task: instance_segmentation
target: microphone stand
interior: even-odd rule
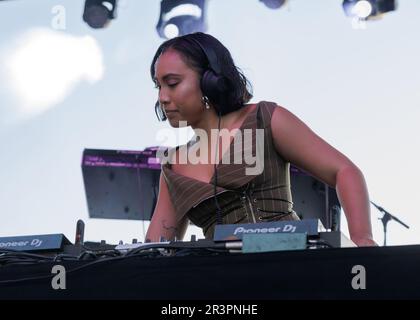
[[[393,220],[399,223],[408,229],[409,229],[409,226],[404,223],[396,217],[391,214],[387,211],[378,205],[371,201],[370,201],[376,208],[384,214],[379,220],[381,220],[383,224],[384,236],[384,246],[386,246],[387,225],[387,223],[391,220]]]

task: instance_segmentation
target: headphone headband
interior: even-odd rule
[[[218,63],[217,57],[213,49],[209,46],[208,46],[204,43],[202,43],[198,40],[192,36],[188,39],[191,40],[199,46],[202,50],[206,56],[208,61],[209,61],[210,68],[218,75],[220,75],[221,71],[221,69]]]

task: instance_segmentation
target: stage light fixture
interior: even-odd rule
[[[364,20],[378,19],[384,14],[391,11],[395,11],[397,9],[397,5],[396,0],[344,0],[342,4],[345,14],[350,17],[355,17]]]
[[[264,3],[266,7],[270,8],[271,9],[278,9],[282,7],[287,1],[288,0],[259,0],[259,1]]]
[[[110,21],[116,17],[115,8],[116,10],[116,4],[117,0],[86,0],[84,10],[83,16],[83,20],[91,27],[96,29],[103,28],[109,25]]]
[[[195,32],[206,32],[207,28],[205,19],[206,7],[206,0],[162,0],[161,2],[160,17],[156,29],[160,37],[165,39],[169,39],[174,37],[192,33]]]

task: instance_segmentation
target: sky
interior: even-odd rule
[[[160,7],[160,0],[119,0],[117,16],[106,29],[92,29],[82,19],[84,0],[0,0],[0,236],[11,236],[62,233],[73,242],[77,219],[85,221],[85,240],[113,243],[143,240],[149,222],[126,220],[110,220],[89,218],[81,168],[82,151],[86,148],[120,150],[141,150],[150,146],[162,145],[157,132],[169,128],[169,124],[157,122],[154,110],[157,93],[149,74],[150,63],[158,46],[163,42],[156,30]],[[344,15],[340,0],[293,0],[279,10],[270,10],[257,0],[209,0],[206,10],[207,32],[219,39],[230,51],[235,61],[252,83],[254,96],[251,102],[273,101],[294,113],[322,138],[346,155],[361,169],[365,177],[371,199],[410,226],[408,230],[393,220],[388,223],[387,245],[419,244],[420,211],[417,205],[420,155],[418,138],[420,134],[420,41],[418,37],[420,2],[416,0],[400,0],[397,11],[387,14],[380,20],[357,25]],[[373,234],[377,243],[383,244],[382,213],[371,207]],[[185,241],[192,234],[203,237],[198,227],[189,227]],[[343,216],[341,230],[348,235],[347,225]]]

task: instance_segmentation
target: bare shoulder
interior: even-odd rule
[[[276,104],[275,108],[274,109],[273,116],[276,112],[277,114],[286,113],[291,113],[288,109],[282,106],[283,105]]]
[[[294,137],[299,137],[300,133],[304,135],[300,137],[306,136],[313,133],[309,127],[297,116],[286,108],[276,103],[276,107],[274,109],[271,120],[271,127],[275,144],[281,147],[278,143],[281,141],[283,145],[287,144],[288,140]]]
[[[290,125],[303,125],[304,123],[294,114],[286,108],[276,103],[276,107],[274,109],[271,120],[271,127],[276,129],[285,128],[285,126]]]
[[[273,114],[271,121],[272,136],[274,145],[277,151],[283,158],[330,185],[335,187],[335,174],[342,168],[349,166],[353,166],[352,162],[344,155],[329,144],[319,136],[306,124],[295,115],[282,106],[278,106]]]

